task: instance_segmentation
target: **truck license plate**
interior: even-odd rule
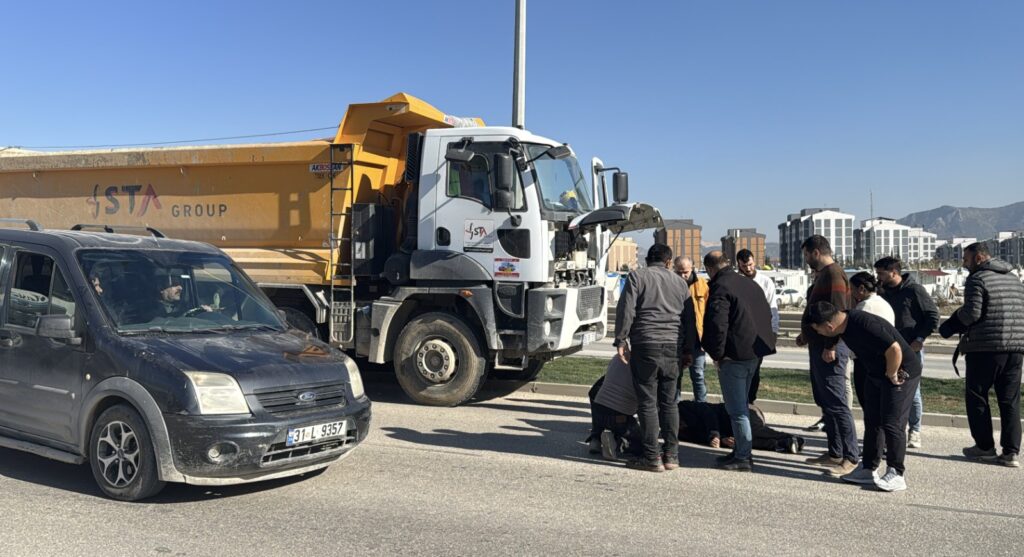
[[[286,446],[293,446],[297,444],[302,443],[343,436],[346,430],[346,420],[339,421],[299,428],[290,428],[287,433]]]
[[[585,346],[590,344],[596,341],[597,336],[595,332],[585,332],[582,336],[582,345]]]

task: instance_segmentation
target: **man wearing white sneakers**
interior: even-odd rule
[[[865,372],[863,408],[866,423],[879,423],[885,438],[886,473],[880,477],[876,471],[882,459],[883,447],[876,428],[865,428],[861,466],[841,477],[844,481],[860,484],[873,484],[883,491],[892,492],[908,489],[905,479],[906,430],[915,392],[920,383],[922,369],[920,360],[897,329],[882,318],[859,310],[839,311],[829,302],[819,302],[808,309],[808,322],[818,334],[828,337],[840,337],[857,357]]]

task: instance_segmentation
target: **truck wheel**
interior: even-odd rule
[[[461,319],[448,314],[436,312],[421,315],[411,320],[402,331],[397,341],[394,364],[397,378],[404,391],[417,403],[435,406],[455,406],[468,400],[476,394],[485,377],[486,363],[478,338]]]
[[[542,370],[546,362],[535,360],[530,360],[525,368],[519,371],[499,370],[495,370],[491,372],[491,378],[506,381],[529,382],[534,381]]]
[[[95,480],[105,495],[114,499],[125,501],[136,501],[150,497],[161,491],[165,483],[159,479],[153,445],[146,424],[134,409],[126,405],[116,405],[104,411],[96,421],[91,431],[89,450],[91,467]]]
[[[285,320],[289,326],[309,334],[318,340],[322,340],[320,336],[319,330],[315,322],[311,319],[302,311],[297,308],[287,307],[278,307],[285,315]]]

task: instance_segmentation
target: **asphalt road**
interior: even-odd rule
[[[407,404],[393,385],[371,385],[376,402],[372,435],[352,456],[316,477],[216,489],[171,485],[153,501],[131,505],[101,498],[87,469],[0,449],[0,555],[208,555],[212,556],[386,554],[433,555],[451,554],[580,555],[740,554],[815,555],[834,554],[1019,555],[1024,515],[1024,471],[967,462],[956,456],[968,439],[965,430],[932,428],[925,431],[926,450],[913,451],[908,461],[909,492],[886,494],[828,480],[796,456],[758,453],[756,474],[729,473],[712,468],[717,451],[686,444],[681,450],[682,469],[660,474],[637,472],[590,457],[581,442],[589,426],[586,400],[518,393],[457,408],[430,408]],[[790,430],[809,421],[806,417],[769,415]],[[807,441],[811,452],[822,449],[820,433]]]
[[[780,347],[777,354],[765,358],[763,368],[768,369],[785,369],[808,370],[809,366],[806,348]],[[928,354],[926,349],[924,368],[924,376],[932,378],[945,379],[957,378],[952,363],[951,355],[943,354]],[[588,346],[573,356],[580,357],[588,357],[609,358],[616,353],[611,340],[607,338]],[[966,365],[962,357],[959,364],[962,375]]]

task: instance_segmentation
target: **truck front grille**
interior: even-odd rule
[[[329,406],[346,404],[346,383],[331,383],[329,384],[318,384],[276,389],[267,389],[255,391],[257,399],[262,407],[269,413],[273,415],[323,408]],[[304,400],[311,397],[313,400]]]
[[[604,288],[600,286],[589,287],[581,288],[579,292],[579,300],[577,308],[577,316],[582,321],[593,319],[600,316],[604,295]]]

